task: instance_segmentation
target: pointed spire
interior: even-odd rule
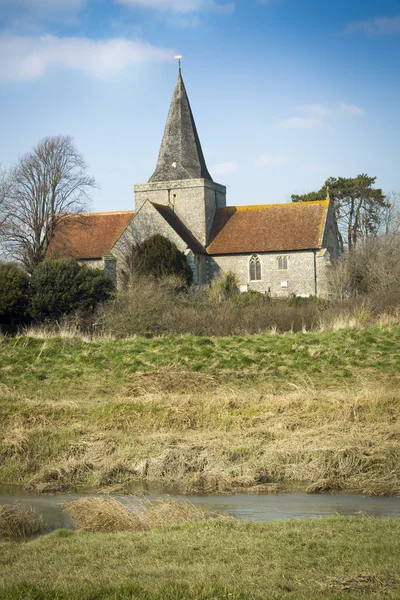
[[[180,65],[179,66],[178,77],[171,104],[160,150],[156,169],[148,182],[167,181],[204,178],[212,181],[206,165],[199,138],[188,98],[182,77]]]

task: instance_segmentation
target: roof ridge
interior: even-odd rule
[[[127,214],[133,213],[136,211],[134,210],[126,210],[122,211],[106,211],[82,213],[70,214],[64,215],[71,218],[72,217],[94,216],[104,216],[108,215]]]
[[[218,210],[224,210],[235,209],[238,211],[253,210],[257,210],[278,207],[286,207],[300,205],[311,205],[328,206],[330,201],[325,199],[324,200],[301,202],[276,203],[258,204],[252,205],[230,206],[222,207]]]

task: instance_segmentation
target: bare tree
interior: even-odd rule
[[[379,233],[382,233],[388,235],[395,232],[400,232],[400,192],[391,191],[386,197],[388,201],[387,205],[383,212],[379,230]]]
[[[45,137],[33,150],[25,155],[11,171],[9,184],[7,188],[3,204],[3,218],[2,235],[7,248],[11,255],[22,263],[29,273],[45,258],[46,252],[59,222],[70,214],[85,212],[89,202],[89,193],[96,185],[95,180],[86,173],[86,165],[82,156],[75,147],[72,138],[67,136]]]
[[[6,199],[9,187],[9,174],[7,170],[0,164],[0,258],[4,258],[6,255],[6,250],[4,242],[4,227],[6,218],[5,207],[5,199]]]

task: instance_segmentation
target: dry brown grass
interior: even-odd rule
[[[202,521],[206,519],[206,514],[187,501],[170,499],[155,501],[138,500],[129,507],[114,499],[110,499],[94,497],[87,497],[68,503],[66,510],[71,516],[76,527],[87,532],[96,533],[113,533],[127,531],[146,531],[161,528],[180,523]]]
[[[40,533],[42,529],[42,520],[38,517],[33,509],[14,504],[15,505],[0,505],[0,538],[19,539],[24,539],[30,536]]]
[[[87,532],[98,533],[112,533],[126,531],[142,531],[146,528],[136,514],[129,511],[128,508],[117,501],[112,499],[90,497],[88,498],[82,498],[68,504],[66,510],[72,518],[75,526]]]
[[[67,401],[20,400],[21,406],[17,413],[11,411],[4,423],[4,436],[1,442],[3,466],[14,483],[22,482],[35,491],[57,492],[79,486],[126,491],[131,483],[140,481],[178,487],[182,492],[209,492],[239,490],[267,491],[286,486],[317,492],[344,489],[379,495],[400,494],[400,439],[399,432],[400,404],[397,382],[373,383],[365,379],[340,389],[317,389],[310,381],[286,386],[287,390],[277,390],[267,381],[254,385],[234,386],[220,385],[210,379],[209,388],[202,391],[196,380],[192,391],[161,391],[172,386],[170,379],[158,376],[141,377],[130,395],[100,401],[84,399],[81,404]]]

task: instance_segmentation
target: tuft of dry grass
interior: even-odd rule
[[[43,524],[41,518],[38,517],[33,509],[14,504],[15,505],[0,505],[0,538],[19,539],[23,539],[41,532]]]
[[[209,516],[187,500],[176,500],[168,498],[164,500],[148,501],[142,501],[138,513],[139,518],[145,523],[148,529],[156,529],[182,523],[204,521]]]
[[[114,499],[110,499],[94,497],[90,497],[77,500],[67,504],[66,510],[69,514],[77,528],[92,533],[107,533],[147,531],[181,523],[200,521],[206,520],[206,514],[189,502],[181,500],[174,500],[170,498],[165,500],[151,501],[140,500],[133,507],[129,507]]]
[[[127,531],[142,531],[146,528],[136,514],[129,511],[127,507],[114,499],[110,499],[91,497],[80,499],[67,504],[66,509],[72,519],[75,526],[87,532],[96,533],[113,533]]]

